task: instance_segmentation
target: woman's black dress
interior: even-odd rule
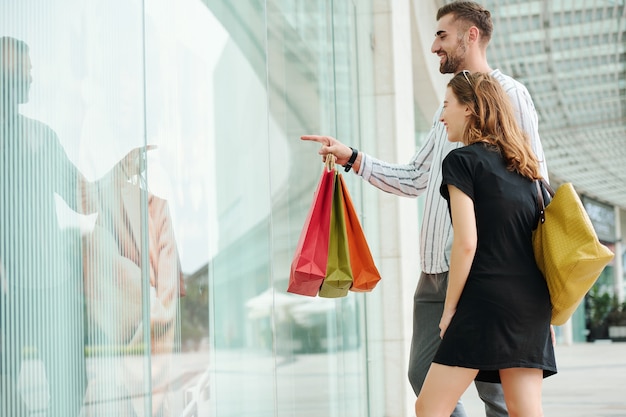
[[[536,266],[532,246],[532,232],[538,221],[537,192],[533,181],[507,169],[503,158],[496,148],[483,143],[477,143],[451,151],[444,161],[441,194],[449,201],[447,185],[454,185],[474,201],[478,238],[477,250],[468,278],[454,315],[434,359],[436,363],[480,370],[476,380],[499,383],[499,369],[519,367],[543,369],[545,378],[557,372],[550,330],[551,307],[548,289],[544,278]]]

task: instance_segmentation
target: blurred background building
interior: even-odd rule
[[[414,397],[406,378],[414,292],[419,274],[418,237],[422,201],[382,194],[352,174],[344,174],[383,280],[371,293],[352,293],[341,299],[310,298],[287,293],[290,263],[322,169],[316,144],[299,141],[301,134],[328,134],[386,161],[407,162],[428,132],[449,76],[439,74],[437,57],[430,52],[440,0],[6,0],[0,3],[3,75],[0,186],[0,400],[2,416],[253,416],[412,416]],[[553,185],[571,181],[583,199],[600,239],[617,254],[568,324],[556,329],[558,344],[585,343],[598,339],[626,339],[611,320],[625,296],[626,164],[626,9],[624,0],[482,0],[493,13],[495,32],[487,54],[491,65],[525,83],[533,97]]]

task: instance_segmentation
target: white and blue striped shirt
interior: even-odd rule
[[[429,274],[441,273],[449,270],[449,260],[452,237],[452,227],[446,202],[441,196],[439,191],[442,179],[442,161],[450,151],[463,145],[459,142],[448,142],[445,126],[439,121],[443,108],[442,104],[433,116],[433,125],[422,146],[407,164],[390,164],[363,153],[358,175],[381,190],[401,196],[416,197],[426,193],[420,238],[420,251],[422,272]],[[530,138],[532,147],[539,160],[542,177],[548,178],[547,167],[538,129],[538,117],[531,97],[525,86],[497,69],[490,74],[499,81],[512,101],[518,123]]]

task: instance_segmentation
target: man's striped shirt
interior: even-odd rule
[[[442,161],[450,151],[463,145],[459,142],[448,142],[445,126],[439,121],[444,105],[440,105],[433,118],[433,125],[422,146],[407,164],[389,164],[364,153],[358,175],[381,190],[401,196],[416,197],[425,193],[425,202],[420,237],[420,251],[422,272],[429,274],[441,273],[449,270],[449,261],[452,238],[452,227],[446,202],[441,196],[439,191],[442,179]],[[532,147],[540,162],[541,171],[544,178],[548,179],[547,167],[538,129],[538,117],[531,97],[525,86],[497,69],[490,74],[499,81],[512,101],[518,123],[530,138]]]

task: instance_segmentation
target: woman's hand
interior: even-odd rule
[[[440,330],[440,338],[443,339],[445,333],[456,311],[457,310],[452,310],[444,309],[444,311],[441,318],[439,326]]]
[[[146,152],[153,149],[156,149],[157,145],[149,145],[135,148],[130,151],[118,162],[114,168],[116,173],[116,177],[122,180],[127,180],[137,175],[140,175],[146,168]]]

